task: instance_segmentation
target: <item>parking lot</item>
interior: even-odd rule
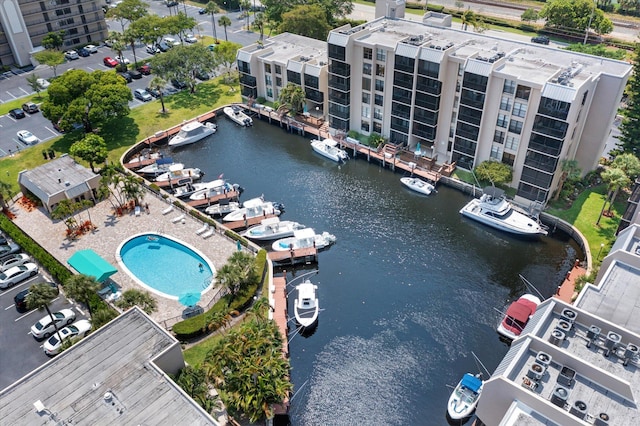
[[[39,341],[32,336],[30,329],[32,325],[48,314],[46,310],[40,311],[36,310],[20,312],[16,307],[14,301],[14,296],[20,292],[29,288],[32,284],[52,280],[41,273],[25,280],[16,285],[5,290],[0,290],[0,351],[2,358],[2,374],[0,374],[0,389],[3,389],[36,368],[48,361],[50,357],[45,354],[42,347],[46,339]],[[76,321],[87,317],[84,312],[70,302],[60,293],[49,306],[52,313],[67,308],[73,309],[76,315]]]

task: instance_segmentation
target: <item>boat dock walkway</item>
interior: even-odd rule
[[[246,228],[252,225],[260,224],[261,221],[267,218],[278,217],[274,214],[263,214],[263,215],[247,219],[237,221],[229,222],[224,222],[223,225],[227,228],[232,230],[236,230]]]
[[[232,190],[234,191],[229,191],[222,194],[218,194],[209,198],[200,200],[192,200],[186,201],[186,204],[192,207],[199,208],[207,207],[213,204],[219,203],[221,200],[236,201],[240,195],[238,191]]]
[[[317,248],[313,247],[308,247],[306,248],[301,248],[293,250],[281,251],[270,251],[268,254],[269,259],[274,263],[283,264],[290,264],[303,263],[308,264],[317,262]]]
[[[571,270],[567,274],[563,283],[559,285],[555,295],[553,297],[557,298],[567,303],[572,304],[577,296],[575,288],[575,282],[576,278],[582,275],[586,275],[586,269],[581,266],[577,261]]]
[[[272,318],[275,322],[281,335],[282,343],[282,353],[285,358],[289,358],[289,349],[288,345],[289,339],[288,335],[289,331],[288,324],[287,294],[286,281],[286,271],[283,275],[277,276],[273,276],[273,284],[272,301],[270,301],[270,306],[272,313]],[[274,414],[287,414],[289,405],[289,399],[287,398],[281,404],[273,404]]]

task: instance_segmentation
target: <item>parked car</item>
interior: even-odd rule
[[[27,309],[26,298],[30,291],[28,287],[27,289],[21,291],[17,293],[14,297],[14,301],[16,309],[20,312],[24,312]],[[44,282],[49,285],[56,290],[56,295],[59,294],[59,289],[56,283],[50,282]]]
[[[150,75],[151,73],[151,67],[148,65],[144,65],[140,67],[136,70],[139,72],[143,75]]]
[[[110,57],[105,57],[103,60],[104,65],[112,68],[117,66],[118,65],[118,61]]]
[[[150,101],[154,99],[153,98],[145,89],[141,89],[139,88],[134,90],[134,97],[144,102]]]
[[[79,56],[84,57],[88,57],[92,54],[85,48],[81,48],[77,51]]]
[[[172,48],[174,46],[172,45],[167,43],[163,40],[157,46],[161,53],[162,52],[166,52]]]
[[[46,315],[37,322],[31,327],[31,332],[35,339],[40,339],[47,338],[55,332],[54,322],[51,319],[51,315]],[[60,311],[52,313],[56,326],[60,327],[71,324],[75,320],[76,316],[75,312],[71,309],[64,309]]]
[[[143,75],[142,74],[140,71],[136,70],[130,70],[126,72],[128,72],[132,79],[141,79]]]
[[[26,130],[21,130],[17,132],[17,136],[19,140],[23,143],[27,145],[34,145],[40,142],[39,138],[38,138],[30,132]]]
[[[209,73],[201,69],[197,69],[194,74],[196,78],[202,81],[205,81],[210,79],[210,77]]]
[[[89,320],[83,319],[62,329],[59,333],[62,339],[62,342],[58,337],[58,333],[53,334],[44,344],[43,347],[44,352],[48,355],[55,355],[61,352],[63,342],[71,339],[78,340],[82,338],[91,331],[91,324]]]
[[[181,90],[187,88],[187,84],[183,81],[177,79],[173,79],[172,78],[171,83],[176,89]]]
[[[38,105],[32,102],[25,102],[27,103],[23,103],[22,106],[23,111],[27,112],[27,113],[31,114],[35,113],[39,111],[39,109]]]
[[[172,37],[164,37],[162,41],[171,46],[176,46],[181,44],[180,41],[179,41]]]
[[[0,261],[4,261],[4,259],[11,255],[12,255],[21,251],[21,250],[20,246],[19,246],[13,242],[9,241],[5,243],[0,245]]]
[[[202,15],[207,13],[206,10],[207,9],[201,8],[198,10],[198,12],[201,16]]]
[[[125,79],[126,83],[130,83],[132,82],[132,78],[130,74],[127,72],[118,73],[118,75],[119,75]]]
[[[16,108],[9,111],[9,115],[15,119],[21,119],[25,117],[25,114],[23,110],[19,108]]]
[[[79,55],[78,55],[77,51],[73,50],[68,50],[70,51],[66,51],[64,54],[65,59],[70,60],[74,60],[79,59]]]
[[[188,43],[195,43],[198,41],[196,37],[192,34],[189,34],[185,36],[184,41]]]
[[[22,265],[12,267],[7,270],[0,273],[0,289],[6,289],[30,277],[35,276],[38,272],[38,266],[34,263],[27,263]]]
[[[550,39],[546,36],[541,36],[543,35],[539,36],[536,36],[532,38],[531,37],[531,42],[536,43],[547,45],[550,43]]]
[[[51,83],[47,80],[42,78],[38,78],[36,81],[36,83],[43,89],[47,89],[50,84]]]
[[[88,50],[91,53],[98,53],[97,46],[91,44],[84,46],[84,49]]]
[[[119,63],[127,65],[130,64],[130,60],[123,56],[116,56],[114,59]]]
[[[179,3],[177,1],[173,0],[167,0],[166,2],[166,6],[169,7],[177,6]]]
[[[30,256],[24,253],[16,253],[5,258],[0,264],[0,273],[7,270],[14,266],[18,266],[28,262],[31,260]]]
[[[161,52],[160,48],[156,45],[147,45],[146,48],[147,53],[154,55]]]

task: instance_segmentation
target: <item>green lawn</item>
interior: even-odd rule
[[[217,333],[196,344],[188,349],[183,351],[184,358],[187,363],[192,366],[197,367],[201,366],[206,356],[210,351],[222,338],[222,334]]]

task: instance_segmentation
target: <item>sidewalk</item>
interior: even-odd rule
[[[558,288],[557,293],[553,296],[567,303],[572,304],[574,300],[577,295],[575,289],[575,282],[576,278],[582,275],[586,275],[586,269],[582,267],[577,260],[573,268],[568,272],[566,277],[562,284]]]

